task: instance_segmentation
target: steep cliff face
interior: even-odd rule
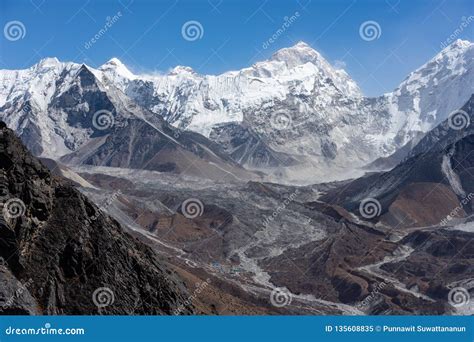
[[[1,122],[0,129],[0,188],[3,213],[0,223],[0,253],[2,264],[0,271],[0,282],[6,286],[0,286],[0,313],[35,314],[171,314],[179,308],[179,313],[188,314],[193,310],[188,306],[182,307],[187,297],[185,288],[175,275],[153,251],[126,233],[116,221],[103,213],[81,193],[59,178],[54,176],[34,157],[28,152],[17,137]]]

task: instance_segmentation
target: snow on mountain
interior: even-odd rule
[[[68,152],[63,140],[56,132],[62,129],[68,129],[68,125],[58,118],[48,116],[48,109],[54,98],[64,91],[64,87],[70,83],[79,69],[80,64],[59,62],[56,58],[46,58],[30,68],[23,70],[0,70],[0,104],[1,118],[22,137],[30,150],[39,155],[44,153],[45,156],[58,156]],[[63,78],[64,82],[57,84],[59,79]],[[44,151],[43,146],[48,146],[48,151]]]
[[[348,177],[347,171],[364,165],[379,157],[388,156],[422,133],[426,133],[469,99],[474,90],[473,61],[473,43],[458,40],[408,76],[394,91],[376,98],[364,97],[357,85],[344,70],[332,67],[319,53],[303,42],[276,52],[270,59],[256,63],[250,67],[217,75],[203,75],[186,66],[177,66],[166,74],[133,74],[118,58],[113,58],[97,69],[74,63],[63,63],[54,58],[45,59],[29,69],[14,71],[0,69],[0,107],[3,119],[26,140],[40,140],[39,146],[28,146],[37,154],[55,158],[73,151],[88,140],[92,133],[86,122],[70,118],[90,110],[91,100],[95,108],[100,109],[99,94],[104,93],[127,102],[120,94],[124,94],[135,103],[162,117],[174,126],[200,133],[223,145],[224,149],[246,166],[272,172],[282,156],[280,173],[295,180]],[[81,68],[86,68],[93,77],[87,82],[82,82],[76,78]],[[245,137],[250,134],[254,143],[247,145]],[[71,98],[83,97],[71,107]],[[83,96],[89,94],[89,101]]]
[[[342,70],[331,66],[320,54],[302,41],[292,47],[279,50],[268,60],[256,63],[251,67],[218,75],[201,75],[189,68],[177,67],[167,74],[158,76],[142,75],[123,78],[122,90],[140,104],[161,115],[169,122],[176,126],[199,132],[219,142],[229,142],[225,148],[233,153],[237,150],[245,150],[249,155],[238,154],[240,160],[254,161],[248,167],[262,167],[262,160],[258,160],[258,154],[267,154],[267,150],[253,149],[234,143],[248,128],[262,140],[262,144],[278,153],[290,154],[309,166],[309,172],[327,173],[329,168],[340,174],[349,167],[361,166],[379,157],[389,155],[423,133],[427,132],[467,101],[473,92],[473,43],[458,40],[408,76],[394,91],[376,98],[365,98],[355,82]],[[279,115],[290,124],[284,130],[279,129]],[[121,72],[118,67],[116,73],[111,72],[106,76],[113,80]],[[237,128],[236,124],[245,126]],[[307,176],[303,171],[302,178]]]
[[[310,79],[315,76],[319,76],[320,78],[327,77],[331,79],[334,83],[335,88],[339,89],[344,95],[350,98],[363,96],[357,85],[343,69],[337,69],[331,66],[319,53],[303,42],[299,42],[294,46],[290,48],[285,48],[278,51],[271,57],[270,62],[262,62],[261,65],[282,63],[283,74],[289,76],[294,75],[296,79]],[[293,74],[293,71],[307,72],[297,76]]]
[[[426,133],[448,117],[451,112],[461,107],[470,97],[474,92],[474,44],[467,41],[457,40],[438,54],[428,62],[413,72],[391,93],[385,95],[387,109],[391,114],[391,123],[394,131],[398,133],[397,138],[403,143],[411,139],[414,132],[419,131]]]
[[[284,101],[290,93],[301,96],[309,96],[318,82],[328,79],[332,81],[325,90],[321,90],[320,98],[321,104],[330,102],[335,93],[348,98],[362,97],[361,93],[357,85],[343,70],[335,69],[317,52],[301,41],[293,47],[280,50],[269,59],[238,71],[232,71],[219,75],[200,75],[188,67],[178,66],[165,75],[133,75],[118,61],[112,60],[99,68],[109,80],[115,82],[119,79],[119,87],[140,104],[161,115],[174,125],[187,128],[208,136],[214,125],[226,122],[241,122],[243,118],[243,111],[248,108],[259,106],[263,103],[274,100]]]

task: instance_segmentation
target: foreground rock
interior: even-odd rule
[[[126,233],[116,221],[104,214],[82,194],[61,179],[52,175],[40,162],[27,151],[15,135],[3,123],[0,127],[0,181],[1,201],[4,205],[2,219],[0,223],[0,254],[4,265],[0,271],[0,312],[6,314],[170,314],[179,309],[180,314],[192,313],[192,307],[182,305],[187,299],[186,290],[183,285],[152,250]]]

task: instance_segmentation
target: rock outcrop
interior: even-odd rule
[[[11,314],[172,314],[179,308],[181,314],[193,313],[192,307],[183,305],[187,298],[186,290],[183,284],[160,257],[148,247],[125,232],[118,222],[103,213],[86,197],[60,177],[55,176],[23,146],[20,140],[2,123],[0,127],[0,185],[3,214],[0,223],[0,255],[3,264],[0,269],[0,313]]]

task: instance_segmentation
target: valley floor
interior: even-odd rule
[[[426,234],[442,234],[428,243],[472,238],[468,223],[440,231],[438,226],[392,228],[363,221],[336,205],[327,205],[318,201],[328,185],[299,187],[257,182],[222,183],[149,171],[84,166],[73,170],[95,187],[81,187],[81,191],[94,200],[99,207],[115,218],[135,236],[152,247],[169,262],[187,284],[193,303],[201,314],[231,315],[302,314],[335,314],[352,315],[375,314],[473,314],[472,308],[458,310],[447,302],[446,286],[470,280],[469,271],[449,276],[439,281],[437,275],[426,273],[424,262],[448,266],[446,256],[427,253],[418,236]],[[190,198],[201,206],[195,216],[188,218],[180,205]],[[462,260],[472,263],[472,256],[466,260]],[[414,239],[418,245],[408,242]]]

